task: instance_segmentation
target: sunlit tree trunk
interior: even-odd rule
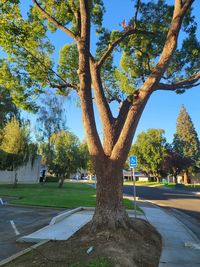
[[[104,228],[111,229],[115,229],[119,227],[127,228],[130,222],[129,218],[123,205],[123,177],[122,170],[121,166],[119,166],[118,162],[109,162],[108,160],[108,164],[102,164],[100,161],[97,173],[96,172],[97,178],[97,197],[96,208],[92,223],[92,228],[94,231],[103,229]]]
[[[186,170],[183,175],[183,178],[184,184],[188,184],[189,182],[188,171]]]

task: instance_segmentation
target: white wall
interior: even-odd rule
[[[37,156],[34,161],[33,166],[31,160],[30,160],[23,166],[19,167],[17,171],[17,175],[18,183],[38,183],[39,181],[40,176],[41,158],[40,156]],[[15,175],[15,171],[0,171],[0,183],[3,183],[10,184],[14,183]]]

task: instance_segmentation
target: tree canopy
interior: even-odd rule
[[[62,176],[64,181],[65,177],[69,178],[70,174],[74,173],[78,170],[77,169],[81,167],[81,159],[80,155],[79,150],[80,143],[78,139],[75,135],[68,131],[63,131],[52,134],[51,137],[52,150],[53,154],[52,157],[51,170],[58,175]]]
[[[17,109],[15,104],[13,103],[11,94],[9,93],[11,92],[0,87],[0,129],[4,127],[2,126],[5,126],[5,123],[11,119],[11,118],[15,116],[15,117],[19,118],[19,110]]]
[[[194,164],[199,159],[200,153],[200,145],[199,141],[198,136],[191,118],[187,112],[183,104],[180,109],[180,112],[177,118],[176,132],[174,136],[173,146],[174,146],[175,151],[176,151],[181,155],[185,157],[189,157],[193,160]]]
[[[1,16],[0,25],[0,45],[6,53],[0,62],[0,85],[12,91],[14,101],[17,105],[29,110],[36,107],[35,97],[44,91],[46,87],[56,88],[57,93],[68,95],[72,89],[79,90],[77,42],[81,35],[80,20],[80,7],[78,1],[67,1],[63,0],[58,2],[50,1],[33,1],[27,16],[22,13],[22,4],[19,0],[13,1],[3,1],[0,5]],[[139,6],[135,5],[135,16],[128,22],[121,22],[122,31],[110,30],[102,27],[103,15],[106,11],[102,0],[89,0],[89,6],[91,24],[95,26],[98,37],[96,45],[96,52],[91,58],[101,66],[101,77],[108,103],[115,100],[121,103],[126,99],[130,101],[134,92],[137,93],[142,84],[152,72],[158,62],[158,58],[162,51],[170,25],[174,7],[163,0],[145,2],[138,2]],[[160,82],[156,88],[166,90],[174,90],[179,93],[195,85],[199,77],[200,47],[196,34],[197,25],[190,7],[183,19],[181,31],[187,35],[174,53],[163,77],[167,84]],[[60,56],[58,62],[53,62],[52,55],[54,48],[48,37],[48,31],[54,32],[59,29],[69,35],[76,43],[66,44],[60,48]],[[117,45],[121,55],[120,66],[116,66],[113,62],[112,52],[116,50]],[[190,5],[192,1],[188,1],[185,5]]]
[[[197,133],[191,118],[187,112],[184,106],[183,104],[180,109],[180,112],[177,118],[176,132],[174,136],[173,144],[173,148],[175,152],[179,154],[182,158],[189,158],[190,160],[186,165],[184,169],[185,170],[184,179],[184,183],[188,183],[189,182],[188,175],[188,171],[189,169],[191,173],[192,172],[199,167],[200,148],[200,144]]]
[[[49,168],[52,163],[52,159],[53,155],[51,137],[52,135],[66,129],[66,122],[63,105],[62,101],[56,96],[48,93],[43,96],[40,102],[40,108],[37,113],[37,118],[36,133],[36,137],[39,144],[39,151],[42,156],[42,159],[43,163],[49,166]]]
[[[20,125],[20,122],[14,117],[9,121],[8,121],[2,131],[2,137],[0,145],[0,169],[16,169],[21,165],[25,163],[30,159],[35,157],[37,150],[37,146],[32,143],[31,142],[30,137],[30,133],[28,125]]]
[[[162,176],[162,172],[163,170],[162,165],[163,161],[167,154],[167,147],[166,140],[164,136],[164,130],[160,129],[148,129],[147,132],[141,132],[138,136],[136,141],[132,147],[130,152],[132,155],[136,155],[138,159],[138,168],[149,175],[150,175],[158,179]]]

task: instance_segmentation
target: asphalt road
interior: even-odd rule
[[[0,205],[0,261],[12,255],[31,245],[29,244],[16,242],[16,240],[22,236],[33,232],[39,229],[48,224],[52,217],[56,216],[61,210],[57,209],[41,208],[28,207],[24,207],[5,205]]]
[[[169,212],[183,222],[186,226],[190,228],[200,240],[200,195],[195,195],[187,193],[181,192],[177,192],[173,190],[165,190],[154,187],[142,186],[136,186],[136,194],[139,198],[148,200],[152,202],[157,205],[161,206],[166,209],[167,212]],[[133,195],[133,186],[124,186],[124,193],[131,195]]]

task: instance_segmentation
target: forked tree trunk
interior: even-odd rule
[[[110,163],[105,167],[100,161],[97,174],[97,199],[95,213],[92,222],[92,230],[95,231],[101,230],[106,228],[107,229],[114,230],[120,227],[125,228],[129,227],[130,220],[126,211],[123,205],[123,181],[122,168],[115,163]]]

